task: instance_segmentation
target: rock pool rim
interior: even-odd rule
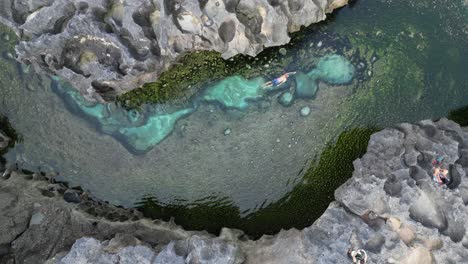
[[[105,200],[97,199],[91,193],[89,197],[94,201],[130,211],[136,209],[149,219],[168,221],[181,226],[186,230],[199,231],[205,231],[218,236],[223,227],[227,227],[241,230],[249,237],[255,240],[265,235],[274,235],[282,230],[291,228],[302,229],[313,223],[325,210],[333,199],[334,187],[329,192],[325,202],[318,199],[309,199],[319,203],[312,206],[324,207],[319,210],[311,210],[302,206],[295,208],[294,203],[302,201],[302,195],[308,193],[311,198],[317,194],[312,186],[299,184],[293,190],[278,201],[266,207],[242,217],[238,208],[230,203],[229,199],[221,198],[221,203],[210,201],[199,204],[170,204],[160,205],[154,202],[153,198],[144,199],[135,207],[126,208],[119,205],[114,205]],[[66,189],[81,190],[80,186],[72,186],[69,182],[56,179],[61,173],[56,171],[32,171],[24,169],[18,164],[10,170],[22,171],[25,175],[31,175],[38,173],[43,176],[44,180],[61,185]],[[343,132],[342,135],[350,135],[354,139],[344,144],[338,142],[342,139],[341,135],[335,144],[324,150],[320,160],[325,156],[333,158],[336,153],[342,154],[349,150],[350,143],[357,144],[352,133]],[[349,174],[352,174],[352,161],[364,154],[370,137],[377,129],[363,129],[368,132],[366,137],[359,137],[358,144],[364,144],[359,149],[357,154],[352,154],[347,162],[341,164],[349,170]],[[304,177],[312,173],[324,174],[322,172],[342,167],[330,162],[318,162],[316,166],[311,166]],[[334,179],[332,183],[340,183],[337,188],[352,175],[348,175],[341,181]],[[304,218],[300,221],[290,222],[291,215]],[[290,206],[301,211],[288,212]],[[347,147],[335,150],[338,145]],[[321,167],[333,164],[330,168],[321,168]],[[275,219],[274,224],[268,219]],[[326,195],[320,195],[323,199]]]

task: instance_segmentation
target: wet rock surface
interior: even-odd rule
[[[325,19],[325,14],[346,4],[347,0],[320,0],[314,1],[298,0],[278,1],[256,0],[213,0],[195,1],[140,0],[90,1],[54,0],[41,1],[1,0],[0,21],[13,28],[22,40],[17,47],[18,59],[26,63],[31,63],[70,82],[90,100],[112,100],[119,94],[155,80],[159,74],[175,62],[179,55],[198,50],[214,50],[221,53],[225,59],[238,54],[256,55],[265,47],[287,44],[290,40],[288,33]]]
[[[69,250],[77,239],[88,236],[103,240],[112,238],[116,241],[123,241],[134,246],[138,244],[124,236],[136,237],[152,245],[167,244],[172,241],[188,238],[196,234],[205,237],[211,237],[200,232],[186,232],[173,224],[160,222],[156,224],[149,220],[142,219],[141,213],[134,210],[121,209],[93,199],[85,192],[69,189],[59,184],[52,184],[46,180],[36,180],[27,178],[22,174],[13,171],[9,179],[0,179],[0,246],[0,263],[42,263],[63,251]],[[74,200],[70,203],[66,202],[63,196],[70,192],[79,195],[81,201]],[[109,243],[108,248],[115,247],[115,246]]]
[[[5,245],[0,252],[2,260],[14,259],[19,263],[35,263],[48,259],[48,263],[350,263],[346,253],[349,248],[362,248],[367,251],[370,263],[468,263],[468,237],[466,233],[468,209],[465,203],[468,184],[465,165],[456,171],[460,186],[453,188],[440,186],[432,180],[431,163],[435,156],[445,157],[443,165],[458,164],[468,145],[468,134],[455,123],[442,118],[439,122],[425,121],[412,125],[404,124],[376,133],[371,138],[366,155],[354,162],[355,170],[353,176],[335,192],[335,200],[313,225],[302,230],[284,230],[273,236],[265,236],[255,241],[249,240],[241,231],[225,228],[218,237],[206,233],[186,231],[175,225],[158,221],[138,220],[142,215],[90,199],[85,192],[74,190],[83,199],[79,204],[67,203],[61,198],[69,189],[62,193],[51,187],[57,186],[44,181],[27,180],[21,175],[14,172],[9,179],[0,181],[1,195],[1,245]],[[133,221],[110,217],[111,213],[135,217]],[[422,176],[415,179],[412,175],[410,167],[416,167]],[[52,197],[41,195],[43,189],[51,190]],[[406,164],[408,160],[417,160],[417,164]],[[91,210],[101,212],[92,214],[83,212]],[[432,132],[428,133],[427,126]]]
[[[391,258],[400,261],[395,263],[443,263],[449,259],[455,263],[466,263],[468,254],[461,241],[467,240],[466,223],[462,220],[468,216],[468,210],[463,200],[466,183],[466,168],[460,165],[468,140],[468,134],[454,122],[443,119],[437,122],[423,121],[413,125],[403,123],[392,129],[386,129],[371,136],[366,155],[354,162],[355,171],[352,178],[335,191],[335,199],[352,213],[361,217],[371,212],[381,219],[381,225],[376,225],[373,229],[387,238],[391,238],[390,231],[396,232],[398,239],[388,239],[384,245],[380,254],[374,255],[372,248],[369,248],[371,258],[380,264]],[[432,160],[439,156],[444,157],[443,167],[449,171],[452,182],[446,186],[441,186],[432,179]],[[452,186],[456,183],[457,187]]]
[[[8,147],[10,140],[11,139],[7,136],[0,130],[0,152],[4,150]]]

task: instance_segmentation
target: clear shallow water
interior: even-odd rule
[[[132,206],[144,197],[153,197],[159,205],[154,207],[158,217],[176,216],[176,221],[190,227],[214,230],[224,225],[242,228],[252,234],[275,231],[282,227],[300,227],[311,223],[328,204],[335,188],[349,176],[349,170],[327,175],[330,171],[322,171],[320,177],[332,178],[332,183],[326,184],[307,168],[316,166],[321,152],[343,132],[360,127],[384,127],[399,122],[446,116],[449,111],[468,104],[466,68],[467,64],[466,7],[455,1],[421,1],[415,6],[407,5],[405,1],[393,2],[362,0],[352,6],[339,11],[326,22],[307,31],[288,47],[288,53],[294,54],[293,61],[285,63],[285,70],[313,71],[323,55],[339,53],[351,60],[357,70],[354,82],[344,86],[330,86],[321,81],[310,99],[298,99],[290,107],[284,107],[279,103],[275,93],[241,111],[216,105],[202,104],[191,114],[179,120],[170,134],[155,147],[143,154],[135,155],[113,137],[116,125],[113,121],[103,124],[86,115],[62,94],[55,92],[49,80],[37,77],[32,71],[26,73],[9,60],[3,62],[0,112],[8,117],[24,140],[5,156],[10,163],[17,162],[28,169],[57,170],[61,179],[84,187],[96,196],[116,204]],[[111,104],[105,108],[93,109],[92,113],[122,113]],[[121,117],[129,123],[145,124],[137,114]],[[314,81],[298,74],[297,79],[313,88]],[[309,116],[301,117],[299,112],[306,105],[312,110]],[[340,158],[327,156],[329,163],[341,164]],[[169,106],[159,106],[165,113],[177,111]],[[289,89],[300,93],[300,85]],[[224,135],[227,128],[232,133]]]
[[[178,120],[196,111],[199,105],[205,103],[215,104],[224,109],[245,110],[255,102],[268,100],[267,95],[271,95],[280,89],[284,88],[286,84],[274,85],[269,87],[265,86],[265,79],[260,77],[249,80],[239,76],[230,76],[203,91],[199,97],[195,97],[190,108],[179,109],[172,112],[161,110],[161,105],[148,106],[144,116],[138,111],[112,107],[112,103],[89,103],[74,89],[66,83],[61,83],[58,77],[53,77],[53,90],[62,97],[70,107],[76,109],[85,117],[91,119],[97,124],[100,131],[121,140],[133,152],[137,154],[147,152],[171,134]],[[295,80],[296,88],[294,94],[299,98],[312,98],[317,93],[319,80],[336,85],[350,83],[353,78],[355,70],[353,65],[344,57],[336,54],[320,58],[316,68],[307,73],[295,72],[291,76],[299,75]],[[280,103],[289,105],[294,102],[293,92],[288,91],[281,95]]]

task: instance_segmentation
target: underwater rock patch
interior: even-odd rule
[[[308,116],[311,112],[311,111],[310,107],[307,106],[300,109],[300,115],[304,117]]]
[[[229,77],[221,81],[215,85],[207,89],[201,100],[205,102],[215,102],[227,108],[232,108],[240,110],[245,110],[249,105],[249,101],[255,101],[263,98],[265,92],[261,86],[265,82],[263,78],[258,78],[251,80],[247,80],[239,76],[232,76],[234,77]]]
[[[278,97],[278,102],[282,105],[286,107],[286,106],[290,106],[293,102],[294,98],[292,93],[288,91],[283,93]]]
[[[171,134],[178,120],[196,111],[200,103],[215,104],[224,109],[232,109],[243,111],[250,107],[253,103],[264,100],[269,96],[287,87],[281,85],[264,88],[265,78],[259,77],[250,80],[239,76],[230,76],[205,89],[200,96],[194,98],[190,107],[169,112],[160,110],[157,105],[150,106],[151,110],[143,114],[133,109],[128,110],[111,103],[96,103],[88,102],[79,92],[60,81],[58,77],[54,77],[53,89],[67,102],[67,106],[73,111],[80,112],[97,124],[104,133],[111,135],[122,141],[127,148],[137,154],[144,153],[150,150]],[[328,55],[320,59],[317,66],[308,73],[298,72],[292,76],[296,77],[296,95],[289,91],[282,92],[277,100],[285,107],[293,104],[296,96],[304,98],[313,98],[318,88],[318,82],[323,81],[334,85],[347,83],[352,80],[354,73],[354,67],[346,58],[340,55]],[[299,111],[302,116],[308,116],[311,111],[309,107],[305,107]]]
[[[296,92],[298,97],[307,98],[312,98],[316,93],[318,89],[318,80],[322,81],[332,85],[342,85],[351,82],[355,73],[355,68],[346,58],[340,55],[335,54],[333,55],[328,55],[321,58],[316,68],[312,70],[307,74],[299,73],[296,74]]]
[[[140,151],[146,151],[154,146],[160,142],[169,135],[172,131],[176,122],[182,117],[191,113],[194,109],[184,109],[168,114],[155,115],[148,118],[147,122],[141,126],[120,128],[118,132],[123,138],[125,142],[132,146],[135,150]]]

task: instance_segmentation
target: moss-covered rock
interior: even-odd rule
[[[222,59],[221,54],[213,51],[202,51],[185,55],[179,60],[177,64],[163,73],[156,82],[146,84],[141,87],[119,96],[117,100],[124,106],[128,108],[137,108],[143,104],[154,103],[161,103],[172,102],[170,103],[186,102],[191,98],[203,87],[209,84],[222,79],[227,76],[240,75],[248,77],[258,74],[272,75],[280,73],[283,71],[282,65],[271,63],[267,60],[265,55],[257,58],[253,58],[248,56],[237,56],[230,60],[226,60]],[[262,64],[270,64],[261,70]]]
[[[117,101],[126,108],[137,108],[144,104],[159,103],[185,103],[203,88],[228,76],[240,75],[248,79],[261,76],[269,79],[291,70],[301,69],[306,70],[315,67],[319,57],[329,52],[334,52],[345,47],[343,39],[334,34],[321,34],[320,30],[321,24],[317,24],[301,31],[292,34],[290,43],[281,47],[271,47],[264,50],[254,58],[246,55],[238,55],[228,60],[222,59],[221,54],[213,51],[201,51],[187,54],[180,58],[176,64],[161,74],[158,80],[152,83],[148,83],[138,88],[117,97]],[[336,42],[342,45],[331,45],[319,49],[309,46],[314,39],[318,39],[329,44]],[[286,54],[282,55],[281,50],[286,50]],[[314,30],[316,34],[310,35]]]

